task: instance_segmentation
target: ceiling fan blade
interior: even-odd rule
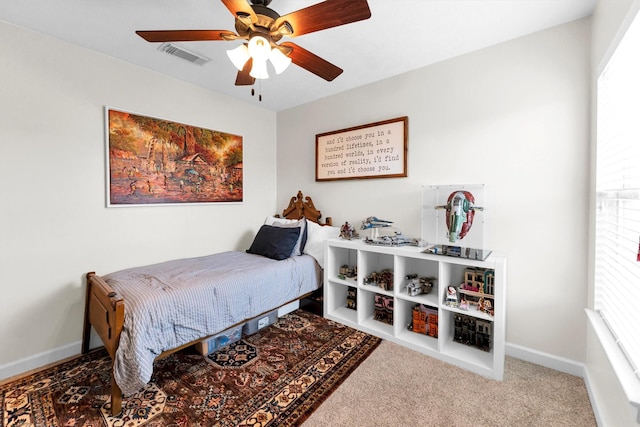
[[[328,81],[332,81],[344,71],[342,69],[299,46],[291,42],[284,42],[279,45],[291,49],[289,56],[295,64],[311,72]]]
[[[136,31],[137,34],[148,42],[163,42],[200,41],[232,40],[238,37],[235,33],[225,30],[160,30],[156,31]]]
[[[250,58],[245,64],[242,71],[238,72],[235,84],[237,86],[249,85],[253,85],[255,81],[255,78],[250,76],[250,72],[252,68],[252,58]]]
[[[371,14],[368,4],[366,0],[327,0],[320,3],[310,6],[280,17],[274,23],[271,30],[275,30],[279,28],[287,21],[292,27],[294,33],[289,36],[294,37],[370,18]]]
[[[258,19],[253,9],[249,3],[245,0],[221,0],[222,2],[233,15],[234,17],[238,17],[238,14],[243,15],[247,15],[251,17],[251,22],[256,23]]]

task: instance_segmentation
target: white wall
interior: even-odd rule
[[[420,236],[420,186],[439,184],[485,184],[493,194],[494,204],[488,208],[492,215],[491,248],[508,255],[507,340],[511,344],[572,361],[584,362],[586,331],[583,312],[587,301],[587,238],[589,159],[589,61],[590,21],[584,19],[459,57],[403,75],[333,96],[278,114],[278,206],[299,189],[313,198],[317,206],[338,225],[348,221],[358,227],[363,219],[372,215],[392,220],[408,236]],[[409,120],[408,178],[315,182],[315,134],[407,115]]]
[[[232,249],[247,249],[264,217],[276,211],[276,114],[271,112],[66,43],[0,22],[0,45],[4,58],[0,67],[0,248],[0,377],[41,362],[43,353],[61,356],[78,353],[81,336],[86,272],[93,271],[103,274],[122,268],[175,258],[201,255]],[[105,165],[104,106],[232,133],[244,135],[244,204],[224,205],[105,208]]]
[[[611,364],[591,323],[586,320],[587,328],[586,370],[590,395],[596,416],[601,426],[637,426],[638,409],[631,406],[618,380]],[[640,6],[639,0],[599,0],[592,18],[592,53],[591,57],[592,89],[594,94],[592,106],[592,149],[591,164],[595,166],[595,131],[596,127],[595,104],[596,84],[599,68],[608,55],[613,42],[619,39],[619,32],[630,10],[638,10]],[[593,309],[593,268],[589,269],[589,298],[588,307]],[[591,188],[595,189],[593,174]],[[593,203],[589,212],[595,212]],[[593,234],[589,243],[593,246]],[[592,251],[589,258],[592,259]]]

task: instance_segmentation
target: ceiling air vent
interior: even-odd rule
[[[180,46],[170,43],[164,43],[157,49],[159,50],[198,65],[202,65],[210,61],[211,59],[201,54],[196,53],[188,50]]]

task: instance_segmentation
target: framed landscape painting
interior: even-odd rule
[[[119,206],[218,203],[237,203],[243,201],[243,137],[237,135],[106,108],[107,186],[107,206]]]

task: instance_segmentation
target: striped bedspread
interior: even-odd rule
[[[321,268],[312,256],[307,255],[295,256],[281,261],[243,252],[232,251],[201,257],[169,261],[158,264],[124,270],[103,276],[107,283],[125,299],[125,321],[114,363],[114,378],[126,396],[138,391],[151,379],[154,359],[162,352],[219,332],[233,325],[273,309],[320,287],[322,278]]]

